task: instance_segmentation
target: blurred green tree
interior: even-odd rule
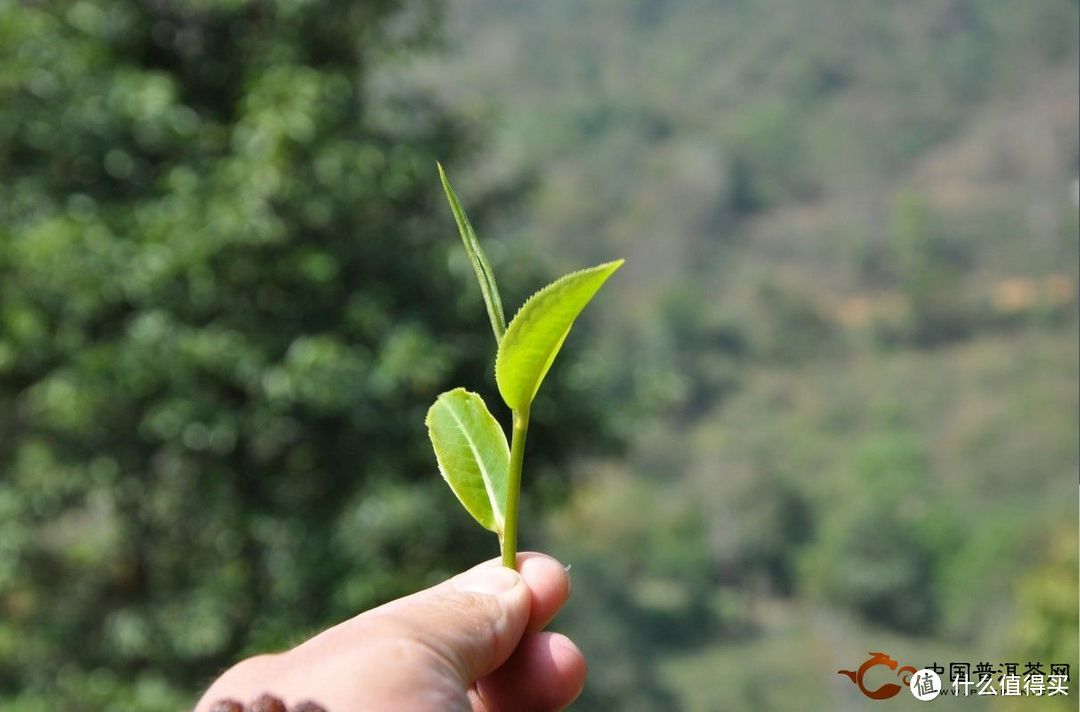
[[[457,382],[482,391],[493,389],[483,310],[436,182],[434,161],[452,163],[469,149],[470,137],[451,113],[389,76],[387,68],[438,39],[436,2],[251,0],[0,2],[0,473],[0,701],[0,710],[178,709],[222,667],[243,654],[280,645],[495,552],[441,489],[423,431],[423,412],[436,393]],[[595,407],[556,369],[548,396],[565,405],[534,448],[536,469],[551,472],[567,450],[607,442]],[[514,289],[528,269],[517,267],[504,282]]]
[[[963,270],[970,266],[971,257],[965,245],[944,235],[939,220],[923,199],[911,193],[902,193],[894,200],[890,225],[890,255],[896,280],[907,305],[906,337],[919,346],[963,337],[973,325],[960,288]]]
[[[810,592],[830,602],[854,610],[870,622],[898,630],[919,632],[933,629],[941,614],[936,572],[949,548],[948,528],[940,523],[949,513],[935,501],[936,489],[925,449],[916,437],[900,432],[873,435],[854,452],[852,463],[855,477],[845,502],[823,523],[820,535],[803,560],[805,581]]]
[[[1036,554],[1036,562],[1028,574],[1018,585],[1016,616],[1011,638],[1025,660],[1041,661],[1049,672],[1049,665],[1068,664],[1070,670],[1075,670],[1080,662],[1077,656],[1079,619],[1077,605],[1080,592],[1076,571],[1078,555],[1076,534],[1072,527],[1065,527],[1045,534],[1040,542],[1044,548]],[[1062,710],[1071,709],[1071,702],[1064,695],[1058,695],[1053,699],[1047,699],[1047,709]]]

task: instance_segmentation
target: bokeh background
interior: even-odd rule
[[[574,636],[592,662],[581,710],[788,710],[905,707],[911,697],[870,704],[837,669],[853,669],[878,649],[905,663],[1065,661],[1077,675],[1078,257],[1078,3],[1074,0],[800,0],[612,0],[509,3],[492,0],[0,0],[0,711],[183,710],[218,672],[241,656],[289,646],[327,625],[497,554],[495,538],[473,525],[438,477],[422,423],[438,392],[462,384],[497,404],[488,321],[437,181],[435,160],[443,160],[487,247],[509,308],[562,271],[623,255],[629,261],[577,326],[534,409],[527,461],[522,541],[573,564],[574,597],[554,626]],[[1076,709],[1076,681],[1067,700],[1032,700],[1024,708]]]

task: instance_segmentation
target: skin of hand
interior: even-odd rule
[[[258,656],[241,661],[216,680],[198,703],[195,712],[207,712],[216,700],[228,697],[245,703],[266,692],[276,695],[290,706],[311,699],[332,712],[369,711],[417,712],[435,710],[457,712],[543,712],[565,708],[580,694],[586,675],[586,663],[580,650],[564,635],[542,631],[566,601],[571,587],[566,569],[553,558],[537,553],[520,553],[517,571],[501,566],[497,559],[485,562],[438,585],[355,616],[282,653]]]

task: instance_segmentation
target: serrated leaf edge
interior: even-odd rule
[[[562,283],[587,272],[600,271],[604,268],[611,268],[605,277],[605,281],[626,262],[624,258],[618,259],[584,268],[565,274],[536,291],[525,300],[515,313],[506,328],[506,333],[510,332],[518,318],[532,302],[539,298],[543,293],[553,290]],[[503,347],[504,338],[500,341],[494,368],[497,380],[499,365],[503,358]],[[569,333],[569,327],[559,340],[558,345],[554,351],[558,352]],[[546,366],[550,369],[553,357]],[[533,394],[535,398],[536,389]]]

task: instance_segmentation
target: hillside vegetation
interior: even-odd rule
[[[627,457],[579,463],[571,501],[551,521],[543,545],[574,563],[578,595],[562,622],[596,660],[582,709],[804,709],[808,698],[836,707],[859,702],[858,692],[834,670],[888,644],[921,659],[1018,659],[1032,650],[1024,622],[1058,586],[1076,593],[1077,347],[1077,4],[1065,1],[864,3],[696,2],[505,3],[456,0],[445,58],[412,71],[453,106],[486,120],[496,136],[478,159],[463,192],[480,198],[514,182],[525,187],[524,199],[484,223],[487,239],[531,246],[559,267],[615,254],[629,258],[613,302],[593,323],[601,332],[593,359],[570,375],[606,392],[625,430]],[[1044,650],[1075,662],[1076,606],[1057,610]],[[769,690],[771,668],[793,678]],[[1053,567],[1054,556],[1072,557],[1073,571]]]

